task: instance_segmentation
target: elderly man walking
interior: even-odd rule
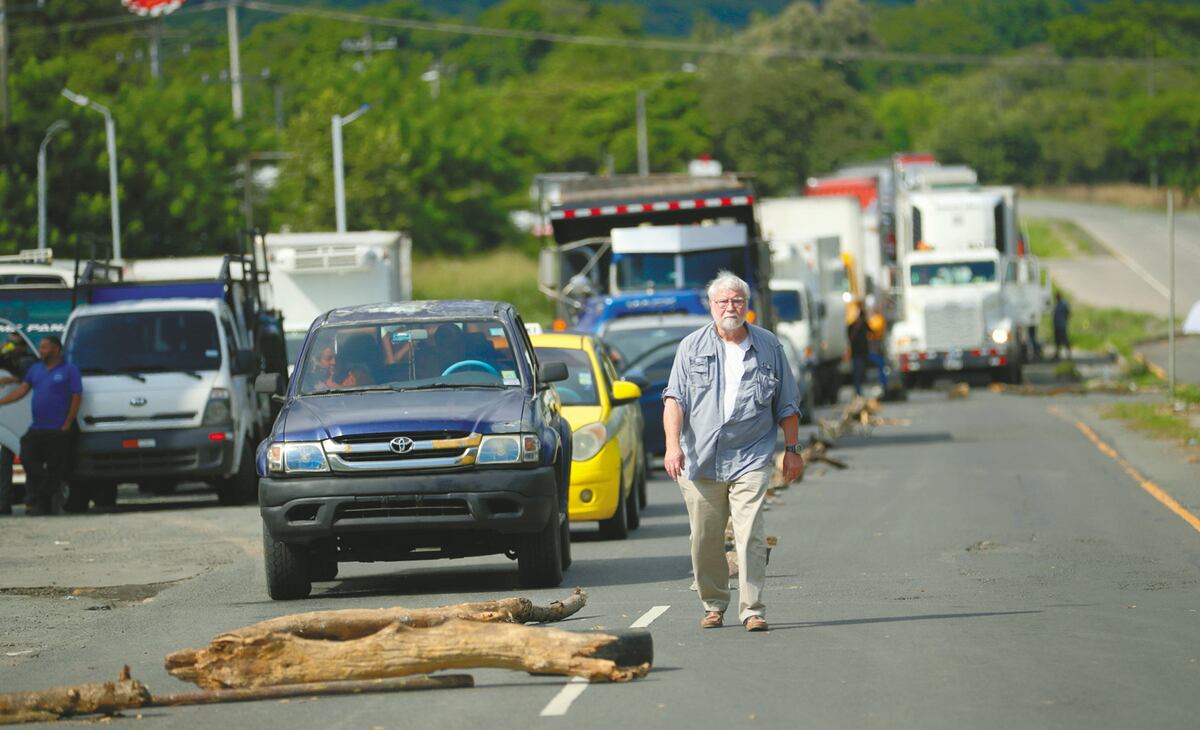
[[[762,510],[771,475],[778,427],[782,427],[785,436],[784,475],[790,482],[802,474],[804,467],[798,443],[798,389],[777,338],[770,332],[747,322],[748,283],[724,270],[708,285],[707,294],[714,322],[687,336],[679,345],[664,397],[665,469],[680,485],[689,515],[693,571],[705,614],[700,624],[704,628],[720,628],[730,600],[728,565],[724,553],[725,526],[732,519],[739,569],[739,619],[748,631],[767,631],[763,598],[767,555]]]

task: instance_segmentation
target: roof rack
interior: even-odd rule
[[[53,253],[51,249],[28,249],[19,251],[17,254],[0,255],[0,263],[17,264],[39,264],[48,265],[53,262]]]

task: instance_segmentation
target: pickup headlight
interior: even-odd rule
[[[587,461],[596,456],[604,446],[608,439],[607,429],[603,423],[595,422],[584,426],[574,432],[572,438],[572,461]]]
[[[228,423],[231,415],[230,398],[228,390],[221,388],[213,388],[211,392],[203,414],[203,425],[209,426]]]
[[[540,442],[536,435],[530,434],[504,434],[484,436],[480,444],[475,464],[508,464],[526,462],[537,462],[540,452]]]
[[[1008,329],[998,328],[992,331],[991,338],[994,343],[1002,345],[1008,342],[1010,335]]]
[[[274,443],[270,445],[267,456],[268,470],[272,473],[312,473],[329,471],[329,467],[321,444],[316,442],[296,442],[294,443]]]

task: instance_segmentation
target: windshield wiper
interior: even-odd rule
[[[145,377],[136,372],[115,370],[95,367],[89,368],[82,368],[80,372],[84,374],[125,375],[140,382],[147,382]]]
[[[118,371],[124,374],[129,374],[130,372],[141,373],[153,373],[176,372],[182,373],[190,376],[198,380],[203,380],[203,376],[197,371],[185,368],[177,368],[161,365],[147,365],[147,366],[131,368],[129,371]]]
[[[389,387],[394,391],[401,392],[431,389],[450,388],[486,388],[493,389],[506,387],[498,384],[470,383],[451,383],[444,381],[436,381],[431,383],[410,386],[406,386],[398,384],[393,384]]]

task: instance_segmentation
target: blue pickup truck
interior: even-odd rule
[[[259,392],[273,393],[283,404],[272,431],[256,452],[268,592],[275,600],[307,597],[313,581],[334,579],[340,562],[422,560],[503,553],[517,560],[522,585],[547,587],[559,585],[571,557],[567,505],[571,458],[571,432],[551,383],[566,378],[566,366],[559,362],[539,363],[519,314],[507,303],[476,301],[421,301],[334,309],[317,318],[310,327],[285,394],[278,376],[262,376],[255,385]]]

